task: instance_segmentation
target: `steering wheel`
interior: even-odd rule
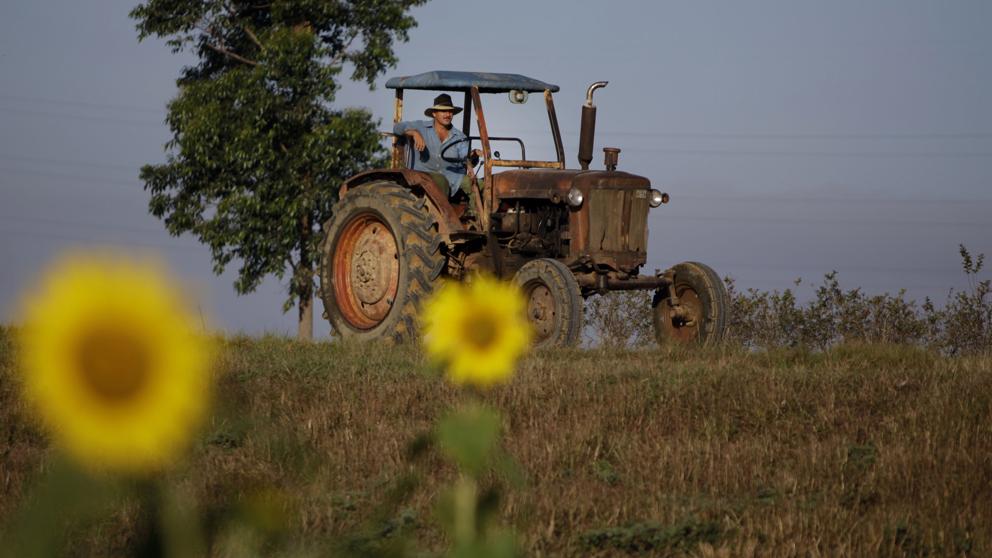
[[[450,143],[444,147],[439,155],[442,160],[451,163],[465,163],[472,166],[475,170],[480,164],[482,159],[472,153],[470,137],[463,137]],[[465,159],[446,156],[446,153],[453,147],[465,142],[469,142],[469,156]]]

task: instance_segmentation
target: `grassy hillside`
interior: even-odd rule
[[[521,467],[519,483],[491,477],[488,485],[499,490],[499,516],[516,530],[528,555],[682,555],[716,556],[849,555],[917,556],[992,555],[992,362],[989,358],[944,358],[918,349],[892,346],[844,346],[821,353],[790,351],[750,354],[728,349],[692,353],[666,352],[555,351],[527,357],[514,381],[480,396],[503,413],[505,449]],[[466,396],[429,373],[414,348],[304,344],[276,339],[235,339],[224,342],[216,415],[186,463],[168,479],[179,492],[188,493],[216,541],[213,554],[241,554],[230,550],[230,517],[251,513],[258,497],[279,504],[268,535],[256,542],[267,556],[328,549],[367,553],[405,537],[420,549],[442,550],[444,538],[434,519],[438,492],[454,477],[454,468],[422,441],[439,415]],[[17,397],[9,331],[0,337],[0,525],[5,524],[29,492],[31,481],[54,458]],[[127,499],[108,517],[73,527],[70,535],[73,554],[119,554],[135,542],[144,511]]]

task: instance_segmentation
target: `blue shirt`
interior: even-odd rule
[[[468,155],[469,149],[469,143],[464,133],[454,127],[450,129],[447,139],[442,143],[435,130],[433,120],[397,122],[393,129],[395,135],[404,135],[406,131],[413,129],[419,132],[424,139],[425,149],[420,152],[416,151],[411,138],[407,138],[409,150],[414,153],[414,170],[441,173],[447,179],[452,194],[456,192],[463,178],[466,174],[466,168],[464,162]],[[441,156],[442,150],[449,161],[443,160]]]

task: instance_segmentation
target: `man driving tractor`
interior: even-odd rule
[[[320,263],[320,291],[328,321],[340,336],[364,340],[392,339],[398,341],[418,339],[420,306],[444,280],[465,280],[477,271],[519,283],[538,347],[573,346],[582,337],[584,297],[620,290],[652,290],[651,313],[658,344],[705,344],[722,340],[729,322],[730,297],[720,277],[707,265],[689,260],[653,274],[640,274],[647,263],[648,211],[669,201],[667,194],[652,188],[650,179],[617,169],[619,148],[604,148],[604,170],[591,169],[596,109],[592,94],[607,82],[595,82],[587,89],[579,138],[579,169],[568,169],[553,99],[556,85],[517,74],[436,70],[415,75],[390,78],[385,87],[395,90],[393,147],[390,167],[365,170],[342,183],[332,217],[324,224]],[[510,104],[524,104],[530,92],[542,94],[554,149],[554,159],[529,159],[522,138],[493,136],[483,113],[482,95],[508,95]],[[403,91],[433,91],[434,103],[424,112],[429,121],[403,122]],[[519,159],[500,158],[492,142],[513,142],[519,146]],[[472,139],[488,155],[481,174],[472,171]],[[465,94],[465,109],[453,105],[450,92]],[[457,113],[475,116],[453,129],[452,117]],[[483,189],[473,175],[484,174]],[[470,125],[478,129],[478,136],[471,136]],[[472,193],[467,201],[461,187]]]
[[[461,107],[454,106],[450,96],[442,93],[434,99],[434,105],[425,110],[425,115],[433,120],[404,121],[394,124],[394,134],[409,137],[417,154],[413,159],[413,169],[430,173],[441,187],[446,181],[450,196],[454,196],[460,190],[467,194],[471,193],[471,182],[475,177],[473,166],[465,164],[469,157],[469,141],[463,132],[452,126],[452,117],[462,111]],[[481,150],[472,150],[471,157],[481,156]],[[444,183],[439,179],[444,177]]]

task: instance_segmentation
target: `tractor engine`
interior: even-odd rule
[[[493,230],[502,248],[512,255],[560,258],[573,270],[611,271],[616,278],[634,275],[647,259],[647,219],[649,209],[667,201],[667,195],[652,189],[647,178],[616,170],[614,164],[604,171],[553,170],[537,169],[505,171],[494,176],[495,195],[499,209],[493,216]]]
[[[569,219],[567,206],[559,204],[550,204],[545,200],[516,199],[504,201],[501,205],[501,211],[495,214],[492,222],[495,235],[502,248],[514,255],[558,258],[567,255],[568,224]]]

